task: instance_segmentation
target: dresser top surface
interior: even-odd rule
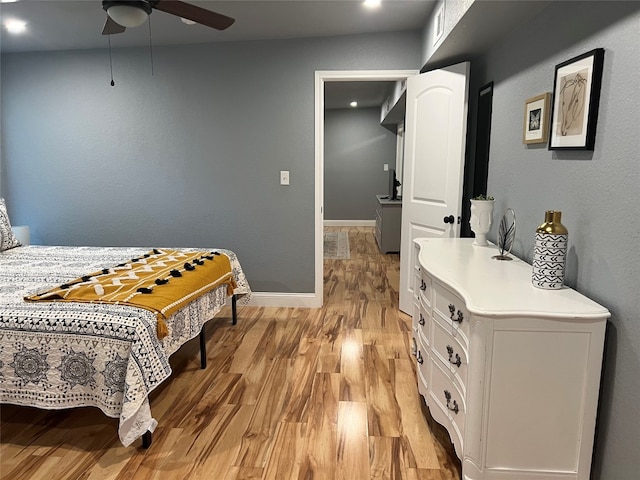
[[[466,306],[472,313],[485,316],[498,317],[520,315],[548,318],[603,319],[610,317],[607,309],[572,289],[566,286],[558,290],[545,290],[534,287],[531,282],[532,266],[515,257],[510,261],[502,261],[491,258],[499,253],[496,247],[492,245],[484,247],[472,245],[473,239],[467,238],[456,238],[438,239],[422,238],[414,240],[420,249],[418,259],[423,269],[441,282],[453,289],[464,299]]]

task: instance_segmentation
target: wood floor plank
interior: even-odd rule
[[[364,345],[364,355],[365,361],[368,366],[366,379],[367,385],[368,422],[369,434],[373,436],[381,436],[398,437],[402,436],[401,416],[400,409],[395,396],[394,387],[394,375],[393,360],[388,359],[384,348],[376,345]]]
[[[370,478],[367,419],[367,407],[365,402],[349,402],[341,401],[339,403],[337,429],[337,437],[338,441],[337,450],[336,480],[366,480]]]
[[[196,480],[210,480],[214,478],[223,478],[225,472],[233,466],[241,446],[243,434],[247,429],[251,418],[252,406],[242,405],[229,405],[227,409],[223,409],[223,416],[215,416],[220,418],[219,422],[208,427],[193,445],[196,451],[201,443],[203,447],[198,455],[195,467],[185,478]],[[161,475],[156,479],[161,480]]]
[[[240,351],[233,355],[234,359],[230,367],[230,372],[243,374],[234,389],[232,403],[251,405],[255,405],[273,362],[277,321],[268,321],[258,330],[256,335],[249,335],[245,338],[249,343],[245,344],[244,338],[239,347]]]
[[[150,395],[152,414],[159,421],[150,449],[144,450],[139,441],[126,448],[117,440],[117,420],[106,417],[96,408],[51,411],[0,404],[0,480],[42,479],[51,480],[169,480],[197,479],[334,480],[339,479],[460,480],[460,465],[445,430],[431,419],[428,409],[416,390],[415,359],[411,354],[411,317],[398,311],[399,255],[379,253],[371,227],[328,227],[349,233],[351,259],[324,261],[324,307],[316,309],[239,306],[237,325],[232,325],[229,306],[205,326],[208,358],[206,370],[200,370],[198,337],[188,342],[170,358],[173,375]]]
[[[306,441],[299,474],[299,478],[328,479],[334,479],[336,474],[337,424],[340,375],[333,373],[316,373],[313,387],[309,420],[305,431]]]
[[[363,335],[362,330],[358,329],[345,329],[340,355],[340,371],[341,375],[340,390],[340,400],[345,401],[366,402],[367,398],[366,389],[366,380]]]
[[[50,456],[45,456],[41,465],[30,475],[30,480],[44,480],[49,479],[52,473],[57,471],[62,460],[62,457]]]
[[[293,365],[293,376],[292,389],[289,396],[286,409],[282,420],[285,422],[306,422],[308,415],[310,399],[313,386],[314,374],[318,369],[319,359],[320,343],[317,339],[305,337],[301,340]]]
[[[444,480],[445,477],[442,476],[442,471],[439,469],[432,470],[416,469],[407,469],[407,480]]]
[[[305,432],[306,428],[306,424],[297,422],[281,422],[278,426],[274,442],[274,447],[264,471],[263,480],[295,479],[300,478],[300,474],[301,466],[305,458],[305,449],[307,444]]]
[[[264,468],[241,467],[231,466],[228,471],[223,480],[255,480],[262,479],[264,474]]]
[[[233,465],[241,467],[254,467],[263,468],[266,464],[273,442],[275,431],[282,414],[286,410],[287,400],[287,395],[291,388],[293,368],[293,361],[289,359],[278,359],[274,360],[266,381],[250,418],[250,422],[242,437],[241,444],[238,455]]]
[[[211,380],[207,379],[208,389],[199,398],[199,400],[184,417],[176,417],[168,416],[171,425],[175,425],[188,431],[198,434],[210,423],[218,410],[225,404],[232,403],[230,400],[234,390],[241,378],[241,374],[229,373],[221,373]],[[180,403],[180,398],[176,400]]]
[[[338,314],[326,314],[323,318],[323,326],[320,339],[320,349],[318,353],[319,359],[318,372],[335,373],[340,373],[340,363],[345,321],[344,315]]]
[[[133,478],[137,480],[150,480],[158,477],[159,473],[164,471],[165,467],[172,455],[173,449],[182,442],[182,437],[184,433],[183,429],[158,427],[153,434],[153,442],[154,448],[144,452],[143,458]]]
[[[110,448],[105,450],[89,473],[88,480],[115,480],[125,470],[125,466],[131,461],[132,457],[139,456],[129,448],[125,447],[118,443]]]
[[[415,374],[412,367],[413,361],[406,359],[398,359],[393,361],[395,366],[395,395],[400,409],[401,423],[403,430],[403,436],[406,440],[403,444],[403,449],[408,457],[405,461],[406,465],[413,468],[426,469],[439,469],[440,465],[434,445],[434,441],[431,435],[426,421],[421,411],[420,398],[417,390]]]
[[[279,330],[278,342],[276,348],[277,356],[281,358],[295,358],[298,347],[303,337],[317,337],[320,333],[322,326],[322,318],[321,311],[304,308],[295,308],[293,309],[282,309],[281,317],[284,317],[280,323],[281,327]]]
[[[369,442],[370,479],[378,480],[401,480],[405,478],[403,471],[402,464],[399,460],[402,457],[400,441],[399,437],[381,437],[371,436]]]
[[[269,356],[265,350],[267,348],[274,348],[273,342],[276,324],[275,320],[266,320],[256,323],[254,328],[252,328],[243,335],[239,345],[235,350],[231,364],[229,368],[229,372],[243,374],[248,372],[252,367],[255,368],[256,364],[264,357]]]

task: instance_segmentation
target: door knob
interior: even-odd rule
[[[451,223],[452,225],[455,221],[455,217],[452,215],[448,215],[450,216],[445,216],[443,220],[445,224]]]

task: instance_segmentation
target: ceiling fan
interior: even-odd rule
[[[207,26],[220,30],[224,30],[233,24],[235,19],[182,1],[166,0],[103,0],[102,5],[108,16],[102,31],[103,36],[125,32],[126,29],[141,25],[155,9]]]

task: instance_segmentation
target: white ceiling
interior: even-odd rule
[[[186,25],[177,17],[155,10],[150,17],[153,46],[162,45],[318,37],[384,32],[422,30],[438,0],[383,0],[379,9],[371,10],[364,7],[361,0],[277,0],[187,1],[189,3],[233,17],[236,21],[228,30],[220,31],[200,25]],[[0,49],[1,53],[55,50],[108,48],[107,37],[101,34],[106,17],[100,0],[20,0],[14,3],[0,3],[0,21],[15,18],[27,22],[27,32],[20,35],[10,35],[3,26],[0,30]],[[455,29],[428,60],[431,67],[463,61],[486,50],[507,33],[546,7],[550,0],[493,0],[474,3],[475,8],[464,15]],[[380,106],[391,90],[391,82],[328,82],[325,94],[325,107],[330,108],[344,108],[355,98],[361,106]],[[149,29],[147,24],[110,37],[112,48],[149,45]]]
[[[362,0],[278,0],[251,0],[217,1],[188,1],[188,2],[235,18],[235,22],[228,30],[220,31],[200,25],[188,26],[172,15],[155,9],[150,17],[153,45],[162,45],[327,36],[423,29],[436,0],[384,0],[377,10],[366,9],[362,4]],[[27,32],[19,35],[9,34],[3,26],[0,41],[2,53],[11,52],[103,48],[107,48],[107,37],[100,34],[106,18],[100,0],[20,0],[14,3],[0,3],[0,16],[3,22],[11,17],[27,22]],[[140,27],[128,29],[124,33],[111,36],[112,47],[147,46],[149,42],[149,29],[146,24]]]

